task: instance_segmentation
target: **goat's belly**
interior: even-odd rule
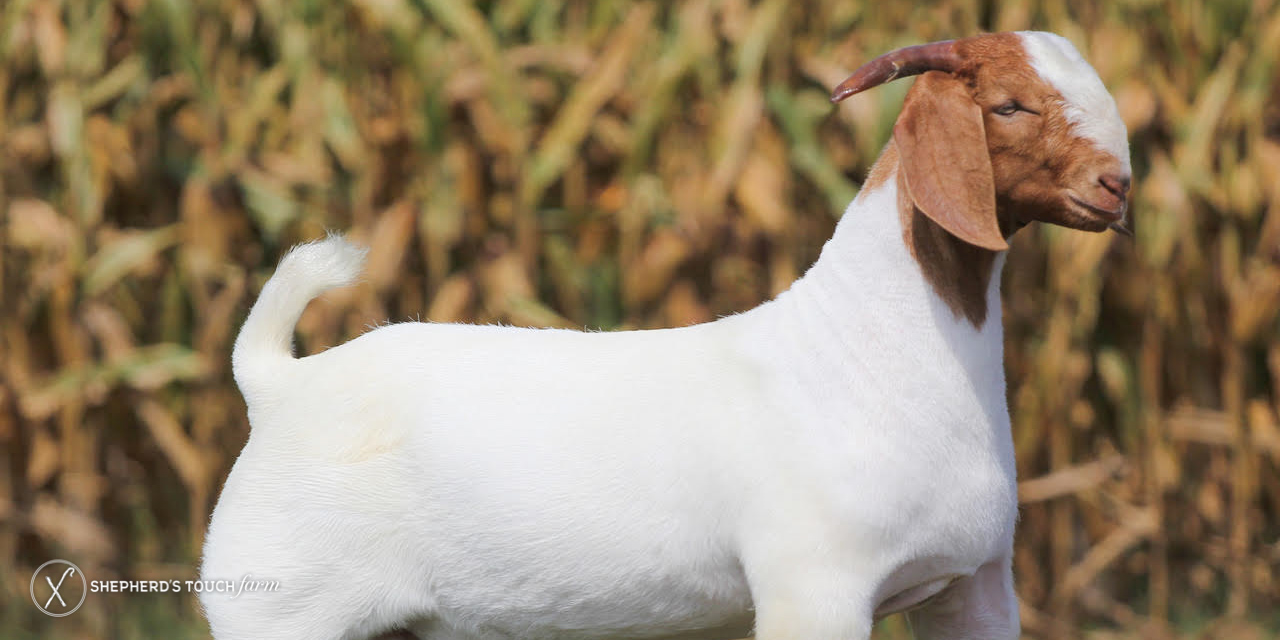
[[[564,612],[549,612],[546,616],[533,612],[519,616],[509,615],[476,620],[470,613],[454,616],[447,612],[422,623],[414,629],[416,635],[426,640],[462,639],[481,640],[516,638],[524,640],[597,640],[601,638],[648,640],[729,640],[750,635],[754,618],[748,610],[725,611],[721,616],[701,611],[699,615],[673,618],[647,611],[612,609],[601,616],[585,612],[581,615],[568,615]],[[632,617],[622,619],[625,614]]]
[[[421,563],[430,573],[431,592],[427,599],[439,623],[464,638],[472,628],[484,632],[473,637],[546,638],[664,638],[733,624],[749,632],[751,599],[745,577],[725,526],[724,505],[664,489],[670,484],[688,481],[688,474],[631,470],[632,458],[625,455],[605,465],[582,464],[582,458],[557,456],[532,444],[524,450],[531,459],[557,460],[559,464],[535,468],[507,460],[463,481],[447,461],[435,458],[420,490],[425,499],[415,511],[425,555]],[[632,454],[643,459],[642,446]]]
[[[446,575],[438,575],[442,589],[436,594],[434,615],[425,625],[424,637],[523,638],[535,639],[614,638],[737,638],[749,633],[752,622],[749,593],[740,572],[728,568],[681,575],[650,576],[621,573],[612,576],[602,573],[574,576],[558,571],[548,571],[535,575],[537,567],[521,566],[498,572],[482,584],[471,574],[462,579],[469,585],[444,583]]]

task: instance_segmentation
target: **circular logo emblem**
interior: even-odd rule
[[[54,617],[63,617],[75,612],[83,603],[89,590],[87,580],[78,566],[66,560],[55,559],[42,564],[33,575],[30,586],[30,593],[34,604],[45,614]]]

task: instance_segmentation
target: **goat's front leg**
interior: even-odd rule
[[[832,564],[811,564],[808,559],[799,562],[778,564],[773,571],[757,572],[752,589],[756,612],[755,640],[868,640],[871,634],[872,620],[866,586],[859,583],[854,575],[834,569]]]
[[[1007,557],[984,565],[971,576],[958,580],[926,605],[907,614],[911,626],[917,640],[1016,640],[1020,633],[1018,603],[1013,587],[1011,560]]]

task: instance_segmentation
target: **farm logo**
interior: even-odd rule
[[[82,605],[89,590],[87,580],[78,566],[66,560],[56,559],[44,563],[34,572],[30,586],[30,595],[36,606],[45,614],[54,617],[63,617],[75,612]]]
[[[184,593],[194,594],[207,593],[227,594],[233,599],[244,593],[275,592],[280,590],[280,582],[272,580],[261,580],[247,574],[239,580],[220,579],[216,580],[89,580],[78,566],[66,560],[55,559],[42,564],[33,574],[30,586],[30,593],[33,603],[45,614],[54,617],[68,616],[80,608],[89,593],[123,594]]]

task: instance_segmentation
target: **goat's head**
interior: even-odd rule
[[[1038,221],[1097,232],[1110,227],[1122,231],[1131,171],[1126,130],[1114,102],[1094,70],[1065,38],[1040,31],[983,35],[904,48],[868,62],[834,90],[833,102],[899,77],[923,74],[911,89],[893,132],[909,196],[919,210],[952,234],[973,245],[994,250],[1006,249],[1005,237],[1029,222]]]

